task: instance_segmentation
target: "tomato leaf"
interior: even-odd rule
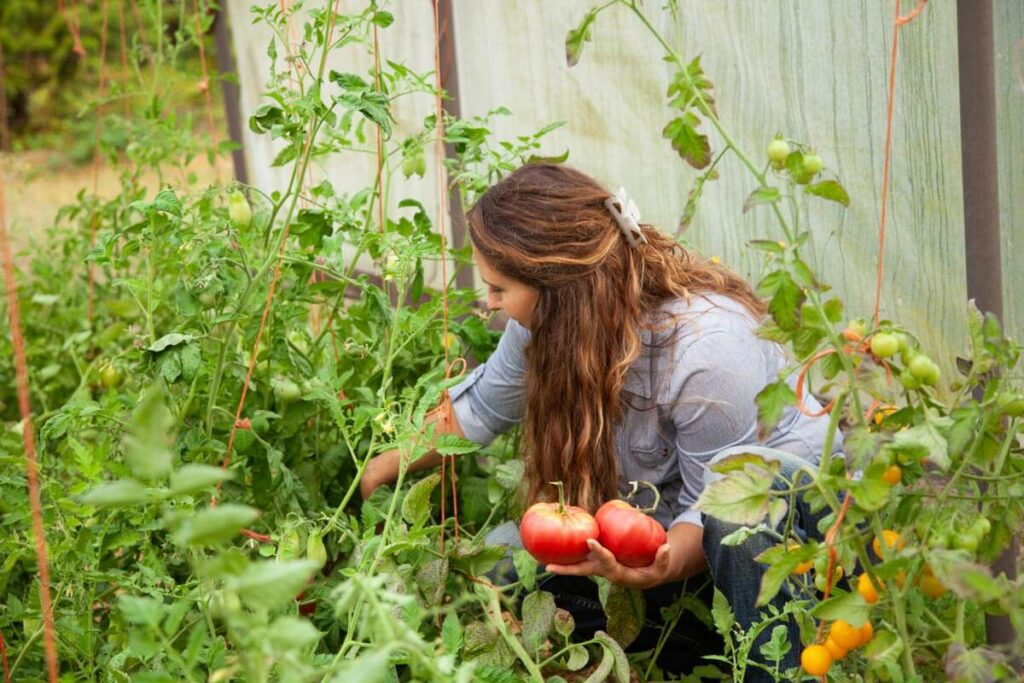
[[[774,472],[770,469],[750,461],[742,469],[733,471],[721,478],[710,483],[701,494],[695,507],[709,515],[730,523],[748,526],[756,526],[770,515],[774,517],[779,514],[780,502],[785,507],[785,501],[780,498],[773,498],[770,494],[774,480]]]
[[[607,633],[625,648],[633,642],[639,634],[643,624],[645,609],[645,604],[641,591],[612,583],[604,579],[598,579],[599,597],[607,618]]]
[[[545,591],[537,591],[529,594],[524,598],[522,606],[522,634],[525,644],[530,652],[535,656],[554,625],[556,607],[553,595]]]
[[[858,593],[845,591],[834,587],[832,595],[829,599],[821,602],[812,608],[810,612],[816,618],[828,621],[844,620],[855,627],[860,627],[869,617],[871,608]]]
[[[671,145],[688,164],[697,169],[703,169],[711,163],[711,152],[710,143],[707,136],[698,132],[696,128],[700,123],[698,118],[690,113],[687,113],[670,121],[663,130],[663,136],[671,141]]]
[[[134,480],[127,479],[101,484],[92,488],[81,497],[81,502],[88,505],[92,505],[101,508],[133,505],[149,501],[154,497],[148,488]]]
[[[836,202],[846,207],[850,206],[850,198],[844,187],[835,180],[826,180],[806,186],[806,192],[813,195],[818,196],[830,201]]]
[[[214,545],[228,540],[235,536],[240,530],[259,516],[259,511],[249,506],[228,503],[203,510],[185,519],[174,536],[177,544],[197,546]]]
[[[614,639],[609,634],[599,630],[595,634],[594,638],[598,641],[612,654],[614,663],[613,672],[619,683],[630,683],[629,663],[622,646]]]
[[[754,399],[758,409],[759,435],[768,435],[781,419],[787,407],[796,405],[797,400],[796,395],[785,379],[781,379],[764,387]]]
[[[199,464],[186,464],[171,474],[169,495],[179,495],[204,490],[216,484],[233,478],[233,474],[218,467]]]
[[[319,570],[318,562],[310,560],[290,560],[288,561],[266,561],[251,564],[241,575],[228,578],[225,583],[227,588],[236,592],[243,603],[251,609],[272,610],[285,605],[294,600],[295,596],[304,588],[313,574]]]
[[[583,16],[579,25],[575,28],[570,30],[567,35],[565,47],[566,51],[566,60],[569,67],[575,66],[579,61],[582,55],[584,44],[592,40],[592,26],[596,18],[596,12],[592,9]]]
[[[441,473],[434,473],[413,484],[403,499],[401,511],[402,517],[415,528],[422,527],[430,516],[430,496],[433,490],[441,481]]]
[[[446,616],[442,625],[441,634],[442,643],[446,651],[454,656],[459,655],[463,642],[463,629],[458,617],[455,613],[449,612]]]
[[[743,213],[746,213],[757,205],[776,203],[781,199],[781,194],[778,188],[770,186],[759,188],[753,191],[745,200],[743,206]],[[765,240],[760,240],[757,242],[772,244],[772,242]]]
[[[512,552],[513,563],[518,578],[526,590],[533,590],[536,582],[536,576],[538,563],[529,552],[523,549],[517,548]]]

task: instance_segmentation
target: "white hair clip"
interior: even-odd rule
[[[646,244],[647,240],[642,231],[639,222],[641,218],[639,210],[635,202],[628,197],[625,188],[620,187],[618,192],[608,197],[604,203],[617,222],[624,236],[631,247],[636,247],[642,244]]]

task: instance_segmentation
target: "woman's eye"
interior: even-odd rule
[[[495,295],[499,295],[503,294],[504,290],[494,287],[490,287],[489,289],[490,293]]]

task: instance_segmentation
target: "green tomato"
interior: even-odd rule
[[[991,523],[986,517],[979,517],[974,522],[970,528],[969,533],[978,537],[979,541],[985,538],[991,530]]]
[[[870,344],[871,350],[874,355],[879,358],[886,358],[894,356],[899,351],[899,341],[895,335],[889,333],[879,332],[872,336]]]
[[[909,366],[910,362],[920,353],[916,348],[912,347],[908,347],[901,350],[900,353],[900,359],[904,366]]]
[[[905,351],[909,348],[909,339],[907,335],[901,332],[892,333],[896,338],[898,342],[898,348],[901,353]]]
[[[306,554],[307,558],[316,562],[322,567],[326,564],[328,558],[326,549],[320,532],[311,532],[308,537],[307,541]]]
[[[298,532],[294,528],[285,531],[278,543],[277,559],[282,560],[298,559],[300,551],[300,540]]]
[[[768,159],[775,164],[783,164],[786,160],[790,153],[790,146],[786,141],[780,138],[776,138],[769,143],[767,150]]]
[[[228,197],[229,203],[228,211],[230,220],[236,229],[241,230],[245,230],[251,225],[252,219],[252,211],[248,201],[243,193],[237,190],[231,192]]]
[[[283,403],[288,403],[296,400],[301,397],[302,392],[300,386],[292,380],[283,377],[279,377],[272,380],[271,385],[276,398]]]
[[[941,372],[937,365],[927,356],[923,354],[918,354],[909,362],[908,369],[912,375],[926,385],[936,385],[941,377]]]
[[[899,379],[902,385],[905,388],[909,390],[919,389],[922,383],[921,380],[914,376],[908,369],[905,369],[900,372]]]
[[[100,369],[100,380],[104,387],[110,388],[114,388],[120,385],[123,380],[123,373],[112,363],[107,361]]]
[[[402,173],[407,178],[416,175],[420,177],[424,176],[426,169],[426,162],[422,147],[420,147],[408,154],[403,158],[402,167]]]
[[[1006,392],[1000,396],[999,403],[999,408],[1002,415],[1013,417],[1020,417],[1024,416],[1024,398],[1018,398],[1014,393]]]
[[[823,168],[823,161],[819,155],[813,153],[804,155],[803,160],[803,170],[812,176],[818,174]]]

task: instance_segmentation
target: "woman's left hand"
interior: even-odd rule
[[[611,551],[601,545],[597,540],[592,539],[587,542],[592,554],[581,562],[566,565],[554,564],[547,564],[545,569],[559,575],[576,576],[602,576],[615,583],[628,587],[646,589],[675,580],[671,565],[670,545],[666,543],[658,548],[653,563],[646,567],[633,568],[619,563]]]

